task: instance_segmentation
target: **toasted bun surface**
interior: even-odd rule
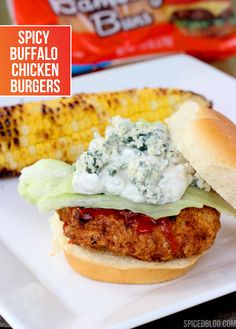
[[[236,127],[234,123],[218,112],[208,108],[202,108],[196,103],[191,101],[185,103],[169,118],[166,121],[168,125],[172,139],[177,148],[190,163],[197,173],[202,176],[213,189],[217,192],[236,209]]]
[[[194,256],[186,259],[182,259],[166,262],[151,262],[141,261],[130,257],[115,255],[109,252],[103,251],[94,251],[86,249],[70,243],[63,233],[63,224],[59,219],[58,215],[54,214],[50,221],[53,234],[53,240],[56,250],[59,247],[63,249],[67,260],[70,266],[76,271],[85,276],[94,280],[113,283],[145,284],[165,282],[181,276],[191,269],[201,256]]]

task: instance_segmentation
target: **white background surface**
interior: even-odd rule
[[[89,328],[104,329],[119,329],[130,328],[181,310],[236,290],[236,221],[231,218],[222,217],[222,228],[213,247],[199,262],[192,271],[183,277],[168,283],[156,285],[121,285],[101,283],[89,280],[73,272],[64,260],[62,255],[50,256],[50,231],[47,219],[49,216],[39,214],[36,208],[28,204],[17,195],[17,178],[0,180],[0,257],[1,261],[0,280],[0,312],[15,329],[49,329],[53,328],[62,329],[85,329]],[[126,88],[145,87],[176,87],[200,93],[214,102],[215,107],[235,121],[236,117],[234,102],[236,90],[236,83],[234,79],[190,57],[184,55],[180,55],[96,73],[73,79],[73,92],[115,90]],[[0,105],[12,104],[19,99],[0,97]],[[28,100],[33,98],[24,98]]]

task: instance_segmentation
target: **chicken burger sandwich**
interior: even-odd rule
[[[106,282],[127,283],[158,283],[179,277],[192,268],[197,261],[212,245],[220,228],[220,213],[236,216],[236,126],[221,114],[209,108],[204,108],[192,101],[184,103],[165,123],[156,122],[152,123],[140,120],[136,122],[119,117],[112,118],[103,138],[96,133],[87,150],[80,156],[75,164],[71,165],[57,160],[41,160],[33,165],[22,170],[19,187],[19,194],[30,202],[37,205],[41,211],[54,211],[51,224],[55,243],[63,249],[67,260],[73,269],[90,278]]]

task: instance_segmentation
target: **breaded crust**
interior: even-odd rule
[[[174,259],[185,258],[196,255],[200,255],[212,245],[220,227],[219,214],[215,209],[209,207],[197,208],[186,208],[176,217],[163,218],[154,222],[150,217],[139,214],[135,214],[127,210],[123,211],[102,209],[97,210],[75,207],[73,208],[65,208],[58,210],[60,220],[64,222],[64,233],[69,239],[71,243],[87,248],[99,250],[107,250],[120,255],[131,256],[141,260],[150,261],[168,261]]]
[[[202,255],[203,254],[186,258],[178,259],[166,262],[153,262],[138,260],[132,257],[118,255],[108,251],[84,248],[69,242],[69,239],[64,236],[63,231],[63,222],[59,220],[58,214],[55,213],[50,222],[53,235],[53,239],[54,247],[58,250],[62,249],[64,252],[69,265],[77,272],[91,279],[106,282],[129,284],[143,284],[158,283],[172,280],[185,274],[193,267]]]

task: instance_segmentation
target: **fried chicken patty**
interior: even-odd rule
[[[213,243],[220,226],[219,219],[220,215],[218,211],[212,208],[206,206],[200,209],[196,208],[187,208],[181,211],[179,215],[155,220],[143,214],[137,214],[127,210],[121,210],[97,209],[73,207],[58,210],[59,217],[64,223],[64,234],[69,238],[71,243],[84,247],[92,249],[105,249],[120,255],[131,256],[141,260],[150,261],[168,261],[172,259],[184,258],[200,254],[209,248]]]

